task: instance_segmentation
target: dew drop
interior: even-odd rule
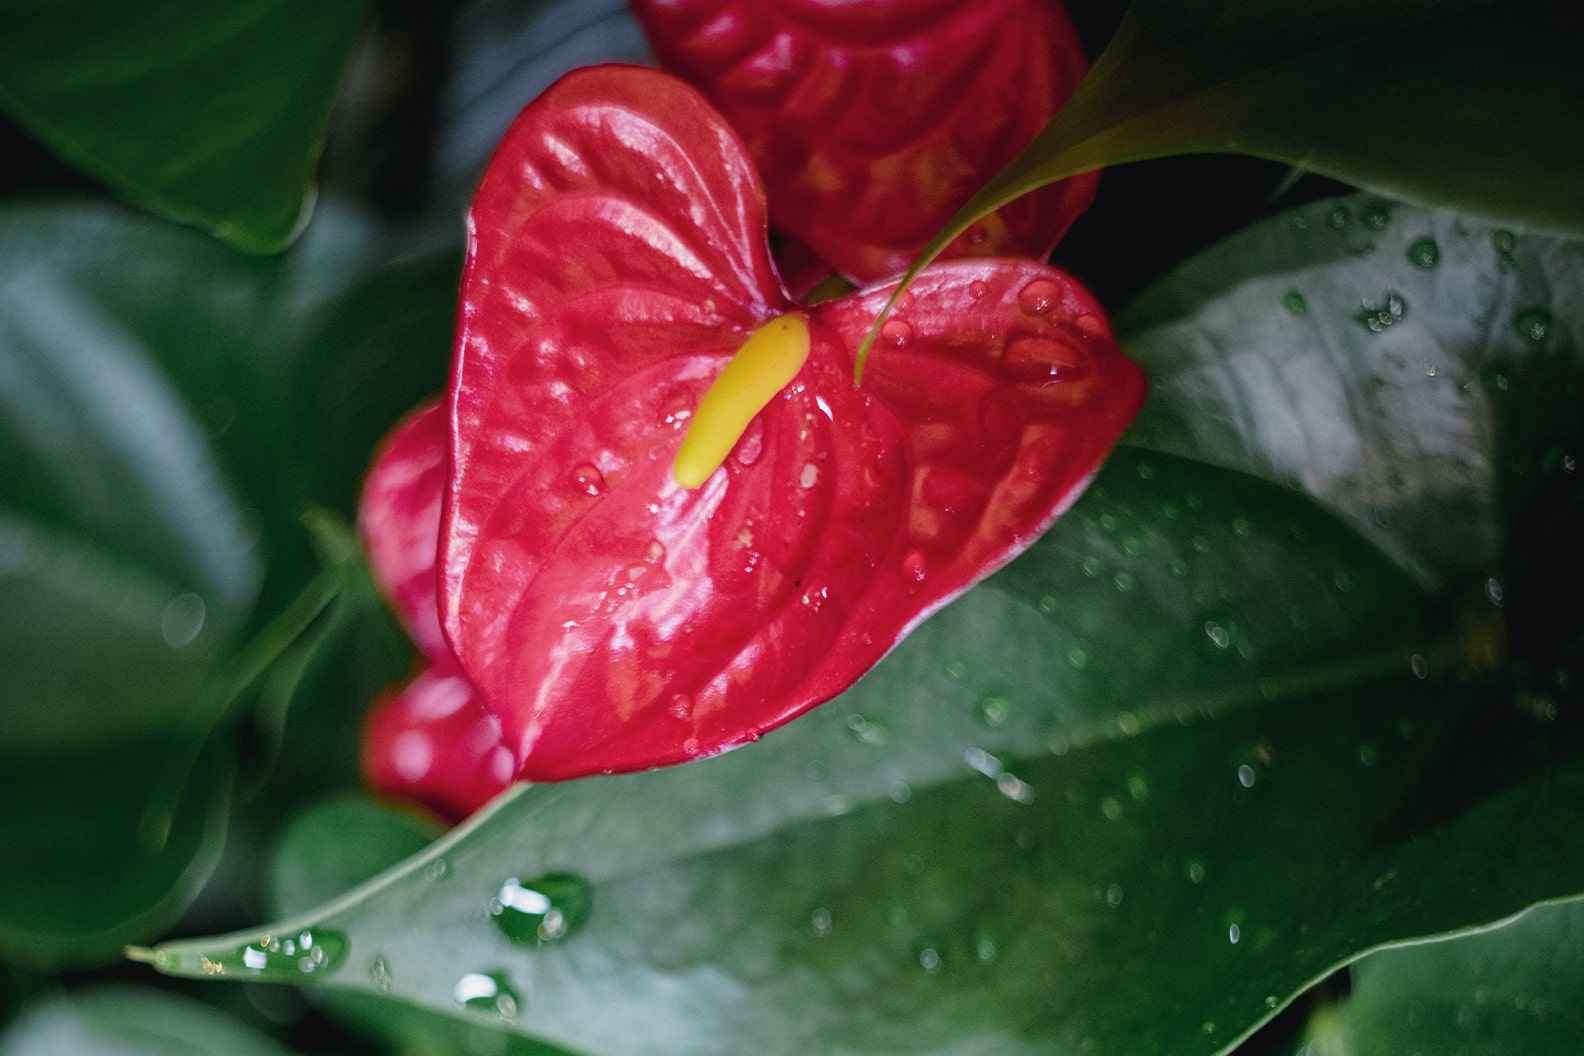
[[[599,496],[605,488],[605,479],[599,469],[591,463],[586,462],[578,464],[571,472],[571,479],[574,487],[578,492],[591,496]]]
[[[1545,308],[1535,307],[1519,312],[1514,319],[1514,328],[1525,340],[1536,346],[1543,345],[1547,339],[1552,321],[1551,315]]]
[[[1122,817],[1123,811],[1121,803],[1113,797],[1107,797],[1101,801],[1101,811],[1106,820],[1116,822]]]
[[[981,724],[993,728],[998,728],[1006,723],[1012,708],[1012,703],[1008,697],[998,694],[990,694],[981,698],[975,706],[973,715]]]
[[[437,858],[427,866],[424,871],[425,879],[432,882],[446,878],[449,874],[449,862],[443,858]]]
[[[1381,231],[1386,229],[1390,221],[1390,207],[1384,203],[1374,202],[1365,206],[1361,212],[1361,218],[1365,226],[1372,230]]]
[[[202,598],[194,593],[183,593],[171,599],[162,612],[160,623],[161,634],[167,646],[173,649],[180,650],[192,645],[202,631],[206,618],[206,606]]]
[[[983,964],[989,964],[994,962],[999,954],[998,946],[992,934],[985,930],[980,930],[976,936],[975,945],[975,954],[978,961]]]
[[[1021,308],[1030,314],[1040,316],[1047,314],[1059,302],[1060,292],[1055,283],[1045,279],[1035,279],[1024,286],[1018,295],[1018,301]]]
[[[1410,656],[1410,668],[1414,676],[1418,679],[1422,680],[1428,677],[1428,663],[1426,659],[1423,655],[1415,653]]]
[[[887,741],[888,727],[884,720],[870,718],[860,713],[853,713],[847,717],[846,725],[850,734],[861,743],[874,746],[882,745]]]
[[[1231,639],[1229,632],[1216,621],[1206,621],[1204,628],[1205,633],[1216,648],[1224,650],[1229,647]]]
[[[805,489],[810,489],[814,487],[819,478],[819,469],[813,462],[805,463],[800,473],[799,480],[800,486]]]
[[[1114,883],[1107,888],[1105,895],[1106,904],[1111,908],[1118,908],[1122,903],[1124,896],[1123,888],[1118,884]]]
[[[1350,219],[1346,207],[1341,204],[1336,204],[1329,211],[1326,218],[1327,226],[1336,231],[1341,231],[1347,227]]]
[[[281,979],[297,979],[304,976],[327,974],[339,966],[347,951],[348,941],[343,933],[326,929],[301,929],[286,935],[266,935],[258,942],[241,947],[228,956],[207,960],[215,969],[204,968],[210,974],[220,974],[239,969],[246,978]]]
[[[821,907],[813,910],[810,915],[810,925],[816,937],[824,938],[830,931],[832,926],[832,915],[828,909]]]
[[[915,946],[915,957],[919,967],[929,974],[936,974],[942,966],[942,957],[934,945],[925,943]]]
[[[913,326],[904,320],[894,318],[887,321],[881,328],[881,339],[892,348],[902,348],[908,345],[913,335]]]
[[[976,300],[982,299],[988,293],[988,284],[982,280],[973,280],[968,287],[970,296]]]
[[[549,873],[527,881],[512,876],[505,881],[489,905],[498,928],[515,944],[528,946],[544,946],[558,942],[576,933],[588,920],[592,907],[592,889],[588,882],[571,874]]]
[[[1252,767],[1246,764],[1242,764],[1237,769],[1237,777],[1240,784],[1244,789],[1252,788],[1256,781],[1256,773]]]
[[[1307,301],[1298,289],[1291,289],[1282,298],[1282,306],[1292,315],[1301,317],[1306,315],[1308,311]]]
[[[1381,333],[1406,317],[1407,304],[1400,295],[1394,292],[1388,291],[1379,302],[1365,302],[1363,309],[1354,316],[1355,321],[1372,333]]]
[[[375,992],[381,994],[389,993],[393,983],[393,976],[388,963],[384,957],[377,956],[372,961],[369,968],[370,983]]]
[[[1229,926],[1228,931],[1228,938],[1230,943],[1235,945],[1240,941],[1241,935],[1241,930],[1240,926],[1234,923]]]
[[[927,577],[927,561],[922,551],[915,549],[908,551],[903,560],[903,572],[905,577],[916,583],[922,583]]]
[[[1427,271],[1436,268],[1440,261],[1440,248],[1434,239],[1427,237],[1414,241],[1407,249],[1406,254],[1408,260],[1414,267]]]
[[[1186,874],[1190,882],[1194,884],[1199,884],[1204,881],[1206,874],[1206,869],[1203,863],[1198,860],[1190,860],[1186,866]]]
[[[453,989],[453,998],[458,1006],[475,1011],[497,1015],[510,1022],[516,1019],[521,1006],[520,999],[503,973],[469,973],[460,978]]]

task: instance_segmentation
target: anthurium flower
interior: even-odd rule
[[[1088,67],[1074,28],[1061,0],[634,0],[633,5],[662,64],[701,89],[744,139],[769,187],[772,223],[803,241],[831,266],[859,284],[899,273],[960,206],[1036,135],[1072,95]],[[948,249],[947,256],[1006,254],[1044,259],[1094,197],[1099,173],[1089,173],[1025,196],[978,224]]]
[[[516,769],[512,752],[503,744],[500,722],[481,703],[443,636],[438,619],[436,566],[446,462],[446,432],[443,408],[433,401],[420,407],[399,424],[376,455],[360,498],[358,524],[376,581],[393,605],[419,649],[422,668],[413,680],[376,703],[364,731],[362,768],[367,781],[378,790],[425,804],[454,820],[475,811],[509,783]]]
[[[788,297],[769,258],[765,196],[747,151],[726,121],[690,86],[655,70],[605,66],[570,73],[523,111],[490,164],[472,208],[449,404],[451,459],[441,543],[441,623],[466,676],[501,723],[520,777],[544,781],[679,762],[743,743],[842,692],[926,616],[1029,545],[1078,494],[1141,404],[1142,375],[1118,351],[1098,303],[1066,274],[1030,260],[955,261],[925,270],[885,327],[860,388],[853,384],[854,352],[893,288],[881,285],[804,311]]]

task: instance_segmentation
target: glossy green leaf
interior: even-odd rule
[[[1535,908],[1513,921],[1487,932],[1381,952],[1364,959],[1352,969],[1353,986],[1347,999],[1315,1013],[1300,1052],[1305,1056],[1497,1056],[1572,1052],[1584,1034],[1584,1006],[1578,998],[1584,986],[1584,904],[1573,902]]]
[[[9,203],[0,214],[0,628],[0,689],[8,720],[0,731],[0,840],[10,863],[0,874],[0,953],[32,963],[105,959],[166,926],[202,881],[219,850],[234,762],[230,734],[240,704],[260,704],[275,725],[296,684],[270,667],[314,629],[341,585],[333,576],[306,586],[318,565],[300,516],[315,504],[349,515],[368,454],[390,423],[443,378],[454,298],[455,242],[410,232],[398,245],[347,209],[328,209],[301,247],[275,260],[244,258],[207,238],[101,202]],[[333,714],[344,731],[399,664],[351,664],[355,651],[344,637]]]
[[[1574,6],[1531,0],[1134,0],[1116,34],[1072,100],[1029,145],[960,210],[924,251],[909,277],[978,219],[1023,194],[1079,172],[1178,153],[1236,153],[1277,160],[1403,200],[1446,207],[1523,228],[1584,235],[1584,124],[1574,119],[1575,100],[1584,96],[1584,71],[1573,58],[1584,41],[1584,15]],[[1192,190],[1184,188],[1183,208],[1192,209]]]
[[[153,989],[125,986],[103,986],[95,989],[68,991],[35,1004],[0,1034],[0,1056],[288,1056],[287,1050],[263,1033],[197,1000]]]
[[[203,227],[245,251],[274,253],[297,236],[312,206],[314,172],[335,92],[366,15],[362,1],[320,4],[305,0],[161,0],[127,4],[72,0],[28,0],[6,5],[0,43],[0,107],[67,161],[135,204],[169,218]]]
[[[973,1043],[1003,1052],[1224,1052],[1316,978],[1376,946],[1498,919],[1536,901],[1584,891],[1584,742],[1546,695],[1567,690],[1505,655],[1499,543],[1534,510],[1512,482],[1545,478],[1579,494],[1565,459],[1536,474],[1551,408],[1577,407],[1578,350],[1553,289],[1584,260],[1577,244],[1497,237],[1405,208],[1378,224],[1374,248],[1290,238],[1332,215],[1324,202],[1214,249],[1140,303],[1129,342],[1156,386],[1138,432],[1081,501],[1031,552],[931,620],[843,698],[728,756],[652,773],[519,789],[440,843],[348,894],[266,930],[270,936],[307,933],[334,955],[308,973],[261,948],[262,930],[160,947],[155,964],[170,973],[325,984],[334,992],[381,993],[433,1011],[466,1010],[585,1053],[946,1053]],[[1275,425],[1236,403],[1243,388],[1193,383],[1248,347],[1301,360],[1306,342],[1256,343],[1244,320],[1288,310],[1264,288],[1303,275],[1309,316],[1324,315],[1363,270],[1369,288],[1392,267],[1421,268],[1387,238],[1394,225],[1443,237],[1438,279],[1411,293],[1417,315],[1358,323],[1358,346],[1329,346],[1302,377],[1312,393],[1386,389],[1420,410],[1411,445],[1343,397],[1323,439],[1283,461]],[[1368,467],[1397,466],[1413,482],[1395,501],[1435,500],[1431,467],[1454,455],[1466,460],[1474,515],[1443,530],[1486,524],[1462,549],[1425,544],[1426,522],[1404,515],[1378,524],[1349,489],[1323,486]],[[1545,298],[1554,321],[1511,346],[1484,313],[1462,311],[1477,269],[1518,303]],[[322,833],[289,867],[335,879],[335,837]],[[1426,356],[1458,379],[1439,414],[1425,407]],[[1497,395],[1517,389],[1545,409],[1508,418]],[[1195,273],[1217,276],[1212,290],[1173,299]],[[537,894],[571,901],[550,924]],[[325,821],[346,842],[371,825]],[[1452,237],[1511,259],[1482,261]],[[1385,370],[1411,347],[1415,370]],[[1549,379],[1543,391],[1514,385],[1519,376]],[[1379,202],[1342,203],[1361,217]],[[1415,316],[1436,324],[1394,332]]]

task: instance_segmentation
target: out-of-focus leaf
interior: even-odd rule
[[[290,678],[267,668],[316,624],[339,585],[328,579],[304,588],[318,564],[299,517],[311,504],[350,514],[365,460],[382,433],[410,404],[440,385],[447,353],[456,261],[452,240],[418,236],[396,245],[348,210],[329,209],[302,245],[273,261],[240,257],[211,239],[100,203],[9,203],[0,216],[0,666],[7,721],[0,735],[0,842],[12,864],[0,873],[0,947],[7,957],[47,963],[101,959],[167,925],[205,876],[219,846],[234,763],[228,734],[212,740],[212,731],[244,690],[278,702],[290,698]],[[394,666],[339,664],[332,712],[346,731]],[[302,773],[320,769],[312,745],[291,757]]]
[[[216,1009],[190,998],[148,988],[121,986],[106,986],[95,989],[65,992],[36,1003],[0,1035],[0,1056],[288,1056],[287,1050],[266,1035]]]
[[[99,3],[92,0],[28,0],[6,5],[0,41],[0,107],[67,161],[140,206],[181,222],[195,224],[250,252],[275,252],[297,236],[312,205],[314,173],[333,97],[366,14],[362,0],[320,4],[307,0],[146,0],[136,3]]]

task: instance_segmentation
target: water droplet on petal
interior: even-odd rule
[[[805,489],[813,488],[819,479],[819,469],[814,463],[810,462],[805,464],[802,468],[799,478],[800,486]]]
[[[982,280],[973,280],[969,285],[969,295],[976,300],[981,299],[988,293],[988,284]]]
[[[881,328],[881,339],[892,348],[902,348],[908,345],[913,335],[913,327],[906,321],[894,318],[887,321]]]
[[[927,561],[922,551],[915,549],[908,552],[903,559],[903,572],[905,577],[917,583],[921,583],[927,578]]]
[[[599,496],[605,488],[605,479],[599,469],[591,463],[586,462],[578,464],[571,472],[571,478],[574,488],[581,493],[591,496]]]
[[[1026,284],[1018,294],[1019,307],[1030,314],[1040,316],[1050,312],[1060,300],[1060,291],[1054,282],[1044,279],[1035,279]]]

